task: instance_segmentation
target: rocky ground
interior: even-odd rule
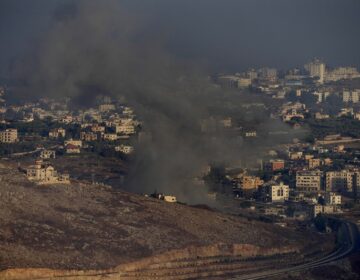
[[[12,268],[47,268],[61,270],[106,270],[118,267],[128,271],[128,279],[145,279],[149,273],[159,273],[167,279],[178,279],[168,277],[176,268],[185,267],[194,277],[194,265],[206,272],[211,268],[220,272],[223,264],[230,270],[253,269],[257,259],[262,262],[264,267],[270,266],[277,262],[289,260],[298,261],[307,253],[312,257],[324,254],[331,249],[332,241],[318,235],[305,232],[298,232],[273,225],[224,214],[212,210],[196,208],[178,204],[173,204],[120,191],[115,191],[108,187],[89,184],[85,182],[76,181],[69,185],[39,186],[29,182],[16,164],[0,160],[0,270]],[[139,278],[135,275],[136,267],[142,267],[144,275]],[[275,262],[267,257],[278,255]]]

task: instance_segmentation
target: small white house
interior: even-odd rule
[[[52,150],[42,150],[40,153],[40,158],[45,159],[52,159],[50,158],[55,159],[56,157],[56,152]]]
[[[121,146],[116,146],[115,149],[115,151],[124,153],[125,154],[131,154],[134,150],[135,149],[131,146],[127,145],[119,145]]]

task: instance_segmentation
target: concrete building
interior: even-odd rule
[[[316,113],[315,114],[315,119],[319,120],[328,119],[330,118],[329,114],[325,114],[318,112]]]
[[[101,112],[105,112],[112,111],[116,109],[114,104],[103,104],[99,105],[99,111]]]
[[[238,78],[238,88],[244,88],[248,87],[252,84],[252,80],[249,78]]]
[[[347,103],[351,102],[352,103],[358,103],[359,101],[360,90],[353,90],[351,91],[343,91],[341,95],[343,100],[343,102]]]
[[[41,160],[37,160],[34,165],[29,166],[26,171],[26,175],[28,179],[29,180],[35,182],[39,184],[68,184],[70,183],[69,176],[68,174],[58,174],[55,170],[51,165],[45,164]]]
[[[256,189],[260,186],[264,184],[264,181],[259,178],[260,177],[252,176],[243,176],[240,181],[241,188],[244,190],[252,190]]]
[[[0,143],[13,143],[18,142],[18,133],[17,129],[7,129],[5,130],[0,132]]]
[[[57,128],[50,130],[49,134],[49,138],[65,138],[66,134],[66,130],[62,128]]]
[[[91,131],[95,133],[104,133],[106,128],[104,128],[106,127],[98,124],[95,124],[91,126]]]
[[[128,135],[135,134],[135,128],[133,124],[120,124],[115,126],[115,132],[119,134],[123,134]]]
[[[273,172],[271,171],[283,170],[285,167],[285,161],[281,159],[276,159],[272,160],[268,161],[270,162],[265,163],[265,170],[268,171]]]
[[[298,171],[296,174],[296,188],[298,191],[305,192],[317,192],[321,190],[322,188],[322,175],[323,175],[321,171]]]
[[[258,77],[262,80],[274,82],[277,80],[277,69],[273,68],[268,68],[267,67],[259,69],[258,73]]]
[[[341,205],[341,195],[337,195],[336,193],[331,192],[327,192],[325,195],[325,203],[328,205]]]
[[[355,171],[357,172],[354,172],[353,183],[353,193],[354,197],[358,202],[360,199],[360,173],[359,171]]]
[[[338,67],[333,70],[328,72],[326,75],[326,81],[335,81],[347,79],[351,79],[360,78],[360,74],[356,68],[354,67]]]
[[[82,142],[81,140],[77,140],[69,139],[70,140],[66,140],[64,143],[65,146],[70,145],[76,146],[80,148],[82,147]]]
[[[303,154],[303,152],[301,151],[292,151],[288,153],[288,155],[289,159],[294,160],[298,160],[302,158]]]
[[[83,141],[88,142],[97,141],[98,139],[98,134],[93,132],[87,132],[84,131],[80,132],[80,139]]]
[[[131,154],[134,150],[135,149],[131,146],[127,145],[119,145],[121,146],[116,146],[115,149],[115,151],[124,153],[125,154]]]
[[[327,91],[323,92],[319,92],[315,91],[316,92],[311,93],[316,96],[318,100],[317,99],[317,103],[321,103],[325,101],[326,101],[326,100],[331,94],[331,93]]]
[[[320,84],[324,83],[325,79],[326,71],[326,65],[318,59],[314,59],[314,60],[304,66],[304,67],[309,73],[310,77],[314,78],[318,77],[318,81]]]
[[[321,164],[322,163],[320,158],[312,158],[308,160],[308,165],[309,169],[314,169],[320,166]]]
[[[355,173],[351,171],[347,170],[344,170],[340,171],[334,171],[326,172],[325,187],[326,191],[331,192],[343,192],[341,191],[349,192],[353,192],[354,177]]]
[[[79,146],[71,144],[67,144],[65,147],[66,153],[69,154],[79,154],[81,151]]]
[[[258,73],[253,69],[249,69],[247,72],[247,77],[253,81],[257,79],[258,77]]]
[[[165,195],[164,195],[163,199],[165,202],[176,203],[177,201],[176,197],[175,196]]]
[[[315,217],[320,214],[331,214],[340,213],[341,211],[337,205],[328,205],[314,204],[316,205],[311,205],[312,211],[312,216]]]
[[[219,83],[222,88],[238,88],[238,79],[240,78],[234,75],[222,75],[217,78],[218,85]]]
[[[280,185],[271,185],[269,189],[269,194],[272,202],[282,202],[289,199],[289,186],[282,183],[278,184]]]
[[[124,107],[122,111],[122,114],[128,116],[133,116],[134,114],[134,110],[132,108],[128,107]]]
[[[116,141],[118,139],[118,135],[115,133],[107,133],[103,134],[103,139],[106,141]]]
[[[40,153],[40,158],[45,159],[52,159],[50,158],[55,159],[56,157],[56,152],[52,150],[42,150]]]

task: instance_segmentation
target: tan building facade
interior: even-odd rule
[[[322,186],[322,172],[320,171],[298,171],[296,174],[296,188],[298,191],[307,192],[317,192],[321,190]]]
[[[17,129],[7,129],[5,130],[0,132],[0,142],[3,143],[14,143],[18,141],[18,133]]]

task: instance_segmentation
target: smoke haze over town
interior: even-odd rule
[[[0,0],[0,279],[9,280],[56,279],[88,280],[99,279],[244,279],[315,280],[336,279],[351,280],[360,279],[360,98],[360,0],[49,0]]]

